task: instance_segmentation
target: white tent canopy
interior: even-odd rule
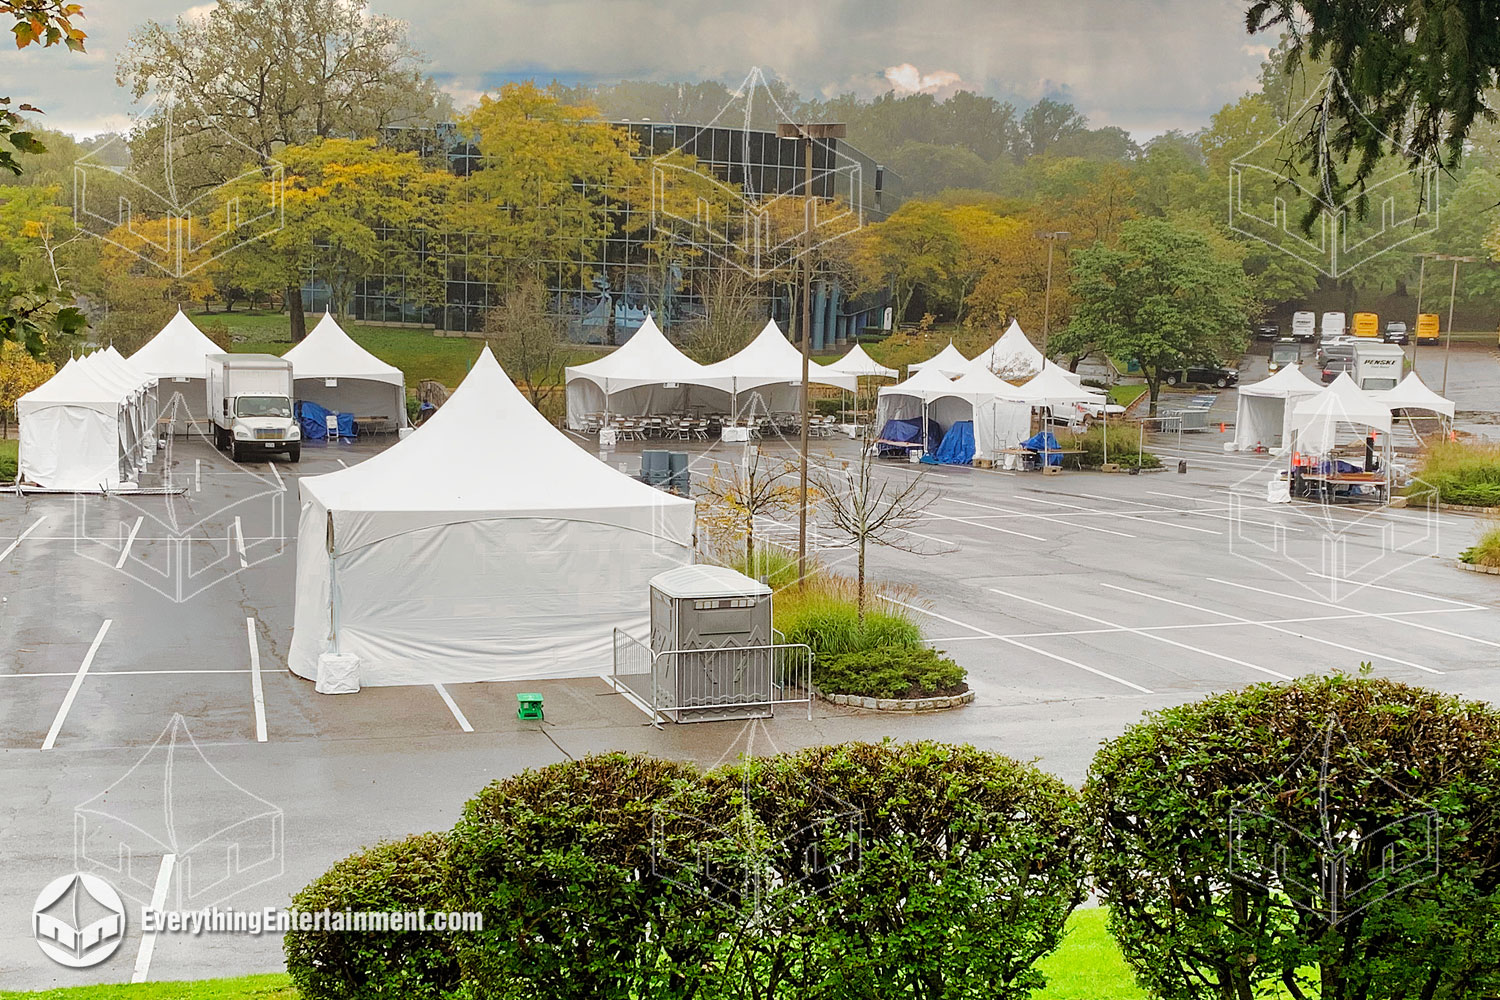
[[[1415,372],[1410,372],[1396,387],[1373,393],[1374,396],[1384,402],[1391,410],[1404,409],[1423,410],[1439,413],[1451,419],[1455,413],[1455,404],[1427,387]]]
[[[1309,397],[1296,404],[1292,418],[1292,428],[1295,432],[1298,450],[1317,454],[1327,453],[1333,446],[1340,426],[1345,424],[1389,433],[1391,425],[1390,406],[1375,394],[1359,389],[1347,372],[1342,372],[1334,382],[1316,396]]]
[[[406,404],[404,374],[400,369],[380,360],[351,339],[329,313],[325,313],[310,333],[282,356],[293,364],[294,390],[297,399],[310,401],[330,411],[353,413],[356,420],[374,418],[391,421],[395,427],[405,426]]]
[[[1260,446],[1274,450],[1290,446],[1292,436],[1292,418],[1297,404],[1324,391],[1324,387],[1305,376],[1296,365],[1287,365],[1265,380],[1240,387],[1238,394],[1234,447],[1238,450],[1250,450]]]
[[[95,366],[72,359],[47,382],[18,399],[17,409],[20,425],[18,479],[49,489],[89,491],[118,488],[130,480],[136,461],[127,446],[131,433],[126,401],[119,387],[100,378]]]
[[[162,330],[128,359],[137,369],[158,380],[158,406],[161,411],[167,412],[175,398],[179,400],[172,427],[173,433],[186,433],[190,428],[190,420],[208,420],[206,384],[207,355],[222,353],[222,349],[200,331],[180,309]]]
[[[1070,382],[1075,386],[1082,386],[1082,376],[1048,359],[1043,362],[1042,368],[1045,372],[1047,370],[1054,371]]]
[[[929,368],[949,377],[958,377],[968,370],[970,359],[965,358],[950,341],[939,353],[926,360],[908,365],[908,372],[914,374]]]
[[[667,340],[650,315],[622,346],[597,361],[566,368],[567,425],[576,431],[583,428],[588,414],[604,412],[627,415],[640,415],[678,410],[685,411],[704,404],[727,405],[726,394],[732,390],[732,381],[710,377],[704,366],[686,356]]]
[[[1058,408],[1078,404],[1092,404],[1105,402],[1104,394],[1075,383],[1059,365],[1044,365],[1041,372],[1022,385],[1035,406]]]
[[[609,661],[613,627],[643,628],[649,615],[649,580],[659,572],[691,562],[695,504],[637,482],[591,457],[547,421],[519,394],[487,347],[447,403],[410,437],[348,470],[302,479],[294,630],[288,666],[302,677],[315,678],[320,654],[334,651],[359,657],[361,683],[373,686],[596,675]]]
[[[748,390],[764,410],[770,412],[785,412],[799,410],[802,374],[801,352],[788,341],[774,320],[768,320],[760,333],[735,355],[704,368],[703,379],[716,387],[727,388],[733,398],[735,413],[741,412],[746,404],[741,398]],[[852,391],[857,390],[857,376],[829,371],[819,364],[809,363],[809,382]]]
[[[829,373],[859,377],[881,377],[896,378],[900,376],[896,370],[881,365],[868,355],[861,345],[856,343],[847,354],[835,361],[822,366],[823,370]]]
[[[1003,381],[988,371],[972,371],[957,380],[950,380],[930,366],[900,384],[879,389],[876,426],[883,429],[888,421],[926,418],[936,423],[945,434],[954,423],[965,420],[973,421],[976,457],[994,460],[1000,451],[1017,445],[1029,434],[1030,403],[1022,399],[1024,391]],[[927,450],[935,448],[939,441],[930,441]]]
[[[982,352],[975,360],[983,359],[982,363],[991,371],[1007,378],[1020,378],[1035,374],[1040,371],[1044,363],[1043,355],[1031,342],[1014,318],[1001,337],[986,351]]]

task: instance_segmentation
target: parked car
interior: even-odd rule
[[[1320,344],[1317,358],[1319,365],[1324,365],[1330,360],[1334,359],[1353,360],[1355,352],[1354,338],[1350,337],[1349,342],[1329,344]]]
[[[1221,366],[1196,366],[1167,372],[1164,377],[1166,385],[1191,384],[1210,385],[1225,388],[1236,385],[1239,379],[1239,373],[1237,369]]]
[[[1264,341],[1274,341],[1280,338],[1280,324],[1271,320],[1253,325],[1252,331],[1255,340]]]
[[[1355,359],[1351,357],[1337,357],[1329,358],[1323,365],[1321,379],[1324,384],[1329,384],[1336,380],[1341,373],[1348,372],[1352,373],[1355,367]]]
[[[1391,321],[1386,323],[1383,338],[1386,343],[1406,345],[1409,340],[1409,334],[1407,324],[1401,321]]]

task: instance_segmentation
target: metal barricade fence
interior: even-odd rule
[[[772,717],[777,705],[805,705],[808,720],[812,720],[812,650],[805,644],[780,643],[714,648],[677,649],[654,652],[641,640],[616,628],[614,638],[613,682],[617,690],[635,696],[650,712],[656,725],[661,721],[690,722]]]

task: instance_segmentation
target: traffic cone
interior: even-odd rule
[[[1224,434],[1226,431],[1226,426],[1225,422],[1220,422],[1219,427],[1219,433]]]

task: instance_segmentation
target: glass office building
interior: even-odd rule
[[[653,235],[652,206],[633,203],[628,191],[604,192],[611,215],[610,233],[603,239],[580,239],[570,259],[543,261],[541,271],[553,304],[577,341],[623,342],[650,310],[668,331],[702,313],[705,270],[724,264],[711,254],[688,255],[679,263],[664,267],[648,245]],[[350,309],[357,320],[374,323],[425,325],[452,332],[482,332],[486,312],[500,301],[502,279],[512,266],[497,238],[483,231],[429,231],[405,234],[428,278],[410,274],[412,255],[390,262],[356,284]],[[754,204],[781,195],[801,195],[806,151],[797,139],[779,139],[775,132],[726,127],[628,121],[611,123],[630,132],[633,157],[644,162],[679,149]],[[868,222],[881,219],[900,203],[900,179],[843,141],[814,142],[813,194],[843,206]],[[813,346],[841,344],[864,326],[879,326],[884,298],[850,299],[834,281],[819,281],[814,290]],[[451,124],[428,129],[387,131],[382,141],[393,148],[443,160],[459,177],[483,169],[483,158],[474,142]],[[793,305],[784,290],[760,281],[753,292],[764,300],[764,312],[787,324]],[[313,272],[303,288],[307,308],[320,311],[327,302],[328,289]],[[440,299],[434,292],[433,273],[442,275]]]

